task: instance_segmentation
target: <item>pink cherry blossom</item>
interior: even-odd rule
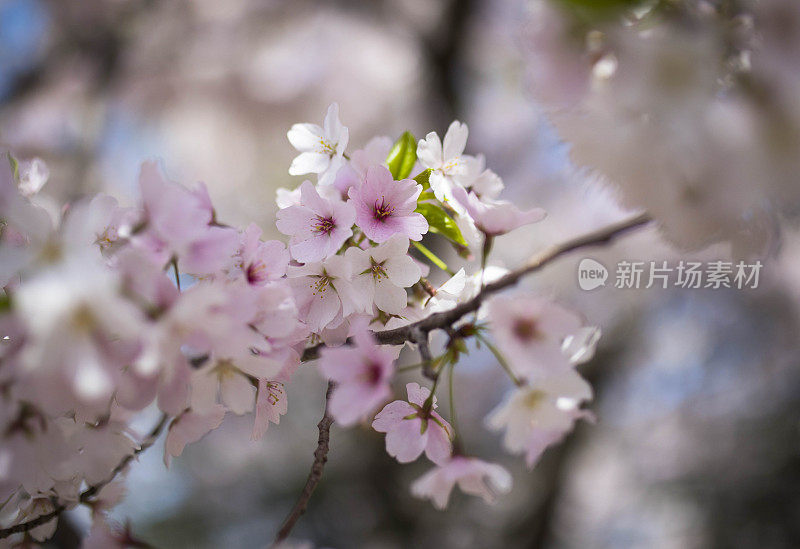
[[[177,457],[181,455],[186,445],[198,441],[209,432],[219,427],[225,415],[225,408],[220,405],[215,405],[205,413],[200,413],[190,410],[185,411],[170,423],[165,441],[164,462],[169,468],[172,457]]]
[[[582,321],[578,315],[549,300],[540,297],[516,295],[493,297],[488,304],[488,314],[491,321],[492,331],[500,349],[506,356],[511,367],[522,378],[537,378],[552,372],[563,371],[571,367],[570,359],[562,350],[564,339],[581,329]]]
[[[428,221],[420,214],[415,212],[418,197],[422,191],[422,186],[409,179],[394,181],[388,169],[382,166],[373,166],[367,170],[366,177],[360,188],[351,188],[349,192],[350,202],[354,205],[356,212],[356,223],[368,238],[378,243],[386,242],[393,234],[402,234],[412,240],[419,241],[428,230]]]
[[[506,201],[494,201],[487,199],[482,200],[473,192],[468,192],[459,186],[452,189],[453,196],[466,210],[478,229],[489,236],[499,236],[522,226],[540,221],[546,217],[546,212],[540,208],[535,208],[525,211],[519,210],[513,203]]]
[[[321,197],[311,182],[305,181],[301,186],[301,204],[288,207],[278,211],[276,226],[283,234],[291,236],[289,247],[292,256],[298,261],[305,263],[323,260],[335,254],[352,234],[352,226],[355,220],[355,211],[351,205],[336,199]]]
[[[530,385],[515,389],[506,400],[491,412],[486,421],[490,428],[497,431],[505,430],[504,445],[511,453],[525,453],[527,466],[531,469],[544,450],[549,446],[563,439],[566,433],[571,431],[576,420],[580,418],[592,418],[591,414],[579,408],[580,403],[592,398],[592,388],[573,368],[564,372],[545,377]]]
[[[183,271],[194,274],[208,274],[216,272],[226,264],[235,252],[238,244],[238,238],[235,229],[213,225],[214,215],[207,192],[201,183],[193,192],[165,178],[155,163],[144,163],[141,170],[140,185],[146,220],[146,230],[135,237],[136,243],[151,253],[154,262],[165,264],[172,258],[176,256]]]
[[[357,150],[350,155],[350,159],[339,171],[334,182],[334,187],[340,192],[343,197],[346,197],[351,187],[359,187],[364,179],[368,168],[372,166],[385,165],[387,156],[392,146],[392,140],[384,136],[379,136],[371,139],[363,149]]]
[[[375,417],[372,426],[378,432],[386,433],[386,444],[387,452],[401,463],[406,463],[416,460],[423,451],[432,462],[443,465],[450,456],[452,449],[451,439],[452,427],[433,409],[437,407],[435,396],[431,409],[425,413],[424,405],[430,394],[429,390],[416,383],[410,383],[406,386],[409,402],[399,400],[389,403]]]
[[[336,383],[329,405],[332,417],[343,426],[350,426],[367,417],[391,394],[389,382],[393,374],[393,363],[396,356],[390,349],[380,347],[376,344],[365,323],[359,323],[353,330],[354,345],[350,347],[324,348],[320,354],[319,367],[323,374]]]
[[[457,484],[464,493],[481,497],[488,503],[494,503],[498,494],[504,494],[510,492],[512,485],[512,477],[506,469],[499,465],[486,462],[476,458],[456,455],[427,473],[414,482],[411,487],[411,492],[415,497],[430,499],[436,508],[441,510],[446,508],[452,488]]]
[[[390,314],[399,314],[407,305],[407,288],[419,281],[421,274],[420,268],[407,253],[409,242],[405,235],[397,234],[381,245],[364,250],[354,247],[348,249],[345,255],[351,266],[353,274],[353,288],[368,304],[368,310],[372,313],[372,303],[381,311]]]
[[[280,422],[280,416],[286,414],[288,409],[288,403],[286,393],[283,384],[263,379],[259,379],[254,424],[252,436],[252,440],[259,440],[267,430],[270,422],[277,424]]]
[[[285,246],[280,242],[273,240],[265,241],[259,240],[263,230],[252,222],[241,234],[241,242],[237,257],[237,263],[248,283],[254,285],[262,285],[269,281],[277,280],[285,275],[290,258]]]
[[[352,272],[350,263],[343,256],[332,256],[324,262],[309,263],[302,266],[289,266],[287,276],[295,294],[300,319],[304,322],[311,332],[319,334],[326,328],[334,328],[343,322],[344,318],[355,312],[364,310],[364,297],[355,293],[351,283]]]

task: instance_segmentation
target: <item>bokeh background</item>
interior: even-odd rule
[[[337,101],[354,150],[374,135],[442,133],[453,118],[470,127],[469,153],[482,153],[507,184],[506,197],[523,206],[544,206],[549,219],[498,241],[494,260],[512,268],[541,247],[621,217],[620,188],[586,163],[574,164],[571,147],[533,86],[542,69],[527,33],[538,15],[524,0],[224,0],[0,0],[0,145],[22,158],[43,157],[52,174],[45,192],[64,200],[102,189],[130,202],[141,160],[158,156],[174,180],[207,182],[221,219],[233,225],[254,221],[275,237],[275,189],[301,183],[286,172],[294,154],[284,135],[294,121],[320,122],[329,103]],[[579,291],[574,273],[581,254],[561,260],[524,284],[571,305],[604,330],[599,351],[583,371],[596,387],[596,425],[583,424],[560,446],[550,449],[533,471],[502,451],[499,436],[485,430],[482,419],[510,386],[490,356],[476,350],[458,368],[456,400],[467,449],[512,470],[515,489],[493,507],[455,492],[449,509],[443,513],[409,495],[407,486],[430,466],[422,461],[401,467],[384,452],[383,437],[365,427],[345,431],[333,426],[329,467],[293,537],[315,547],[591,548],[800,547],[800,383],[797,304],[800,293],[800,239],[788,214],[781,232],[756,254],[765,262],[758,290],[691,290],[673,289]],[[303,366],[289,389],[289,414],[259,442],[250,441],[251,418],[231,418],[165,470],[158,446],[141,457],[128,476],[128,496],[113,516],[131,523],[136,535],[160,548],[266,548],[303,485],[312,456],[324,398],[324,382],[313,366]],[[689,250],[675,247],[653,228],[587,255],[612,266],[619,260],[725,259],[732,251],[724,239]],[[76,511],[61,522],[52,546],[74,548],[89,519]],[[608,127],[589,128],[581,139],[607,140]],[[397,376],[397,388],[417,378],[411,373]],[[800,69],[795,56],[785,66]]]

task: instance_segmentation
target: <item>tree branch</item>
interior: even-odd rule
[[[414,323],[390,330],[372,332],[378,344],[399,345],[409,341],[414,342],[420,338],[420,334],[426,334],[437,329],[446,329],[468,314],[477,310],[485,300],[493,294],[516,284],[521,278],[542,268],[559,257],[577,249],[607,244],[619,236],[631,230],[647,224],[652,218],[644,212],[635,216],[553,246],[547,248],[533,257],[518,269],[510,272],[501,278],[484,286],[482,290],[473,298],[449,310],[436,313]],[[302,360],[307,361],[317,358],[324,343],[305,349]]]
[[[323,417],[318,424],[319,434],[317,447],[314,453],[314,459],[305,485],[297,501],[282,525],[275,539],[273,547],[286,539],[299,519],[306,510],[309,501],[321,479],[326,462],[329,449],[330,430],[333,420],[329,413],[329,405],[330,397],[335,386],[334,381],[328,381],[325,405]]]
[[[133,453],[126,455],[112,471],[107,479],[89,487],[81,493],[78,499],[79,503],[90,503],[91,498],[95,496],[100,490],[114,480],[127,466],[135,457],[152,446],[160,434],[167,422],[168,416],[163,413],[159,421],[145,438],[138,448]],[[30,520],[0,530],[0,540],[15,534],[26,532],[49,522],[67,509],[66,505],[56,502],[53,511]]]

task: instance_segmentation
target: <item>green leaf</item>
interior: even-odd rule
[[[427,191],[431,187],[429,182],[430,176],[432,169],[428,168],[413,178],[418,184],[422,185],[423,191]]]
[[[394,144],[387,157],[387,163],[390,171],[395,180],[405,179],[409,176],[413,168],[417,158],[416,154],[417,144],[415,137],[410,132],[406,131],[401,136]]]
[[[19,179],[19,164],[16,158],[8,151],[7,157],[12,170],[14,179],[18,181]]]
[[[0,314],[6,313],[6,312],[10,311],[12,303],[11,302],[11,297],[4,289],[0,295]]]
[[[467,243],[456,223],[439,205],[425,202],[426,203],[419,203],[415,211],[423,215],[428,222],[430,231],[439,234],[460,245],[466,247]]]

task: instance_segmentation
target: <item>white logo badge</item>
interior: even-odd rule
[[[583,290],[592,290],[601,286],[605,286],[605,282],[608,277],[608,271],[606,267],[598,261],[589,258],[585,258],[580,261],[578,268],[578,281],[579,287]]]

